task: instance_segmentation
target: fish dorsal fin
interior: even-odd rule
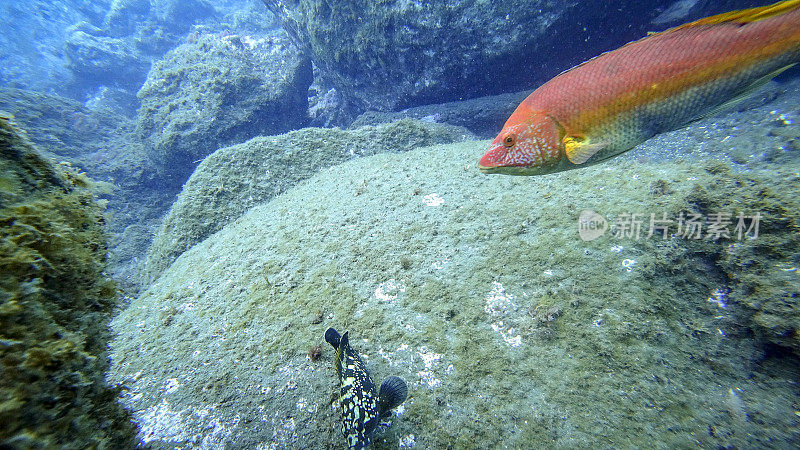
[[[728,12],[704,18],[666,30],[664,33],[690,27],[702,25],[710,25],[728,22],[733,23],[747,23],[759,21],[783,14],[794,9],[800,8],[800,0],[786,0],[769,5],[733,11]]]
[[[566,155],[570,162],[577,165],[585,163],[590,158],[605,147],[607,146],[603,143],[591,143],[585,139],[572,136],[567,136],[563,141]]]
[[[761,20],[780,15],[787,12],[800,8],[800,0],[786,0],[765,6],[733,11],[699,19],[695,21],[680,25],[660,32],[648,31],[646,36],[628,43],[622,47],[634,44],[643,40],[669,33],[685,28],[697,26],[718,24],[727,22],[744,24]],[[562,71],[559,75],[563,74],[586,64],[612,51],[607,51],[588,60]]]
[[[331,327],[326,330],[325,335],[325,339],[334,349],[338,349],[341,338],[340,334],[333,328]]]

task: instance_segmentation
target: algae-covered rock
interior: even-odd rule
[[[187,175],[193,164],[219,148],[244,141],[258,135],[276,134],[300,127],[307,121],[307,90],[312,80],[311,64],[289,42],[284,33],[277,32],[261,37],[216,34],[199,36],[169,52],[159,61],[155,63],[138,95],[141,101],[138,117],[138,131],[152,148],[154,157],[166,170]]]
[[[106,343],[109,338],[107,324],[117,298],[115,283],[104,274],[106,249],[102,210],[87,187],[93,183],[85,175],[66,167],[54,167],[35,150],[27,139],[5,119],[0,118],[0,245],[0,399],[0,448],[127,448],[134,443],[135,430],[127,414],[116,401],[117,392],[105,386],[104,374],[107,368]]]
[[[568,448],[714,447],[792,446],[797,439],[797,355],[762,351],[770,341],[787,347],[759,326],[755,305],[761,294],[748,288],[747,275],[755,266],[789,315],[796,314],[797,279],[779,285],[769,281],[781,268],[797,267],[797,174],[788,166],[740,174],[715,161],[700,165],[692,152],[685,159],[646,161],[631,153],[598,166],[537,178],[480,175],[474,164],[489,142],[468,142],[358,158],[315,175],[267,203],[255,208],[184,253],[115,320],[111,380],[128,383],[125,398],[142,428],[142,439],[159,449],[201,440],[211,446],[313,448],[345,444],[331,400],[337,382],[331,352],[325,348],[320,359],[311,360],[327,326],[350,331],[351,341],[377,380],[394,373],[408,381],[409,397],[386,432],[376,436],[376,447],[461,448]],[[731,213],[730,237],[715,238],[707,227],[716,213]],[[739,213],[747,227],[758,210],[762,215],[761,234],[735,232]],[[699,240],[684,231],[694,213],[704,216]],[[651,218],[675,220],[665,234],[658,229],[648,237]],[[606,232],[592,241],[580,238],[579,218],[585,230]],[[734,255],[758,257],[752,264]]]
[[[385,152],[400,152],[427,145],[465,140],[471,138],[471,134],[463,128],[406,119],[376,127],[368,126],[353,130],[308,128],[277,136],[255,138],[247,142],[218,150],[203,161],[189,179],[164,220],[149,250],[145,270],[147,278],[154,279],[183,252],[234,220],[255,205],[267,201],[318,171],[357,156],[367,156]]]
[[[29,137],[38,148],[58,157],[74,163],[80,158],[107,148],[109,141],[113,140],[121,125],[124,126],[128,119],[107,109],[93,110],[85,107],[79,102],[61,96],[19,89],[0,88],[0,110],[10,113],[26,132],[30,133]]]
[[[108,231],[116,235],[111,247],[110,270],[125,288],[133,288],[134,274],[147,249],[150,238],[184,180],[160,175],[157,167],[149,158],[143,146],[134,133],[135,123],[126,117],[105,109],[89,109],[77,102],[60,96],[15,89],[0,89],[0,110],[10,113],[28,134],[31,140],[47,157],[66,162],[90,174],[94,180],[103,182],[106,189],[104,196],[108,201]],[[136,233],[122,232],[136,229]]]

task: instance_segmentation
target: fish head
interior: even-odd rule
[[[520,111],[515,111],[479,162],[478,167],[483,173],[500,173],[514,175],[537,175],[551,173],[559,170],[564,159],[564,130],[555,119],[545,113],[529,113],[519,114]]]

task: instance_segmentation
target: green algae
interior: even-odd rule
[[[383,152],[403,152],[422,146],[462,140],[472,136],[464,128],[405,119],[378,126],[367,126],[352,130],[308,128],[270,137],[258,137],[244,143],[220,149],[204,160],[189,179],[165,218],[149,249],[144,271],[147,280],[153,280],[183,252],[233,221],[255,205],[265,202],[319,171],[357,156],[367,156]]]
[[[114,447],[132,445],[135,430],[127,415],[116,402],[116,392],[106,386],[104,379],[107,362],[104,357],[109,336],[106,325],[117,298],[116,284],[104,275],[106,248],[102,212],[89,188],[91,180],[66,166],[54,167],[33,148],[27,138],[4,119],[0,119],[0,169],[4,175],[0,209],[0,355],[2,362],[0,389],[0,403],[4,424],[0,434],[0,445],[23,448],[57,447],[62,448]]]
[[[90,109],[78,102],[58,96],[16,89],[0,89],[0,108],[10,111],[22,129],[21,133],[27,136],[43,155],[70,167],[64,174],[73,174],[74,182],[86,184],[95,194],[104,196],[100,203],[108,201],[107,228],[111,234],[109,270],[126,290],[136,291],[131,275],[138,260],[145,251],[161,217],[183,180],[171,180],[178,185],[169,186],[170,180],[159,178],[155,165],[150,160],[142,144],[133,135],[134,123],[131,119],[104,108]],[[0,187],[13,188],[7,174],[0,174]],[[92,175],[91,184],[81,170]]]

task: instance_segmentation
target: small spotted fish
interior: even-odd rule
[[[381,385],[378,394],[364,363],[359,356],[357,352],[352,349],[349,343],[349,331],[341,335],[333,328],[328,328],[325,333],[325,340],[336,349],[335,358],[335,364],[340,382],[340,392],[339,403],[342,413],[342,431],[346,438],[349,448],[362,449],[367,447],[382,418],[388,417],[391,410],[404,402],[407,396],[407,384],[401,377],[391,376],[385,379]]]

